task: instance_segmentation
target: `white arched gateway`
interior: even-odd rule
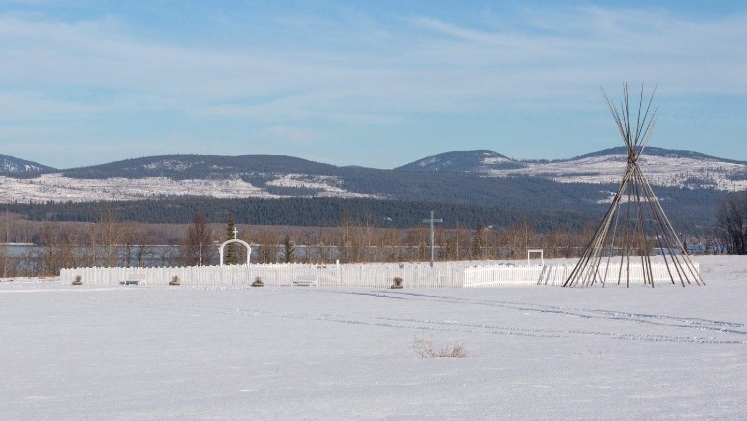
[[[251,249],[251,245],[246,242],[242,240],[238,239],[230,239],[220,244],[219,252],[220,266],[224,266],[224,249],[226,245],[233,243],[239,243],[245,246],[247,250],[247,257],[246,264],[248,265],[250,263]]]

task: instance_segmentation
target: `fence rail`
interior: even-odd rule
[[[70,284],[79,276],[84,285],[111,286],[133,281],[156,286],[166,286],[176,276],[184,286],[249,286],[259,277],[266,286],[292,286],[295,280],[323,287],[353,287],[390,288],[395,277],[403,278],[405,288],[466,288],[535,285],[559,286],[563,284],[574,267],[566,265],[542,266],[516,266],[504,263],[476,262],[437,262],[432,268],[427,264],[412,263],[394,264],[350,264],[328,265],[286,264],[264,264],[213,266],[148,268],[97,267],[62,269],[59,277],[63,284]],[[653,264],[655,282],[670,281],[664,264]],[[642,281],[642,268],[632,265],[631,281]]]

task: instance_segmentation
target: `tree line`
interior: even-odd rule
[[[247,198],[243,199],[223,199],[204,197],[172,197],[159,199],[112,202],[52,202],[25,204],[17,203],[6,204],[0,209],[21,216],[28,221],[51,222],[74,222],[95,223],[105,211],[113,213],[123,220],[138,223],[163,224],[189,224],[196,212],[202,212],[210,223],[224,223],[231,213],[241,223],[256,225],[272,225],[337,227],[345,221],[385,228],[408,228],[416,226],[433,210],[443,219],[445,228],[456,228],[457,225],[475,227],[479,224],[503,228],[530,220],[538,232],[547,233],[569,226],[575,230],[581,229],[586,222],[598,219],[608,206],[605,202],[589,203],[579,198],[565,198],[576,205],[572,208],[567,204],[554,208],[506,199],[494,203],[490,206],[471,204],[364,198],[336,198],[294,197],[274,199]],[[694,197],[684,196],[679,200],[662,199],[664,208],[672,223],[684,233],[701,235],[712,230],[717,205],[725,195],[721,192],[699,193]],[[669,198],[682,193],[677,190],[664,190],[662,197]]]
[[[492,206],[363,198],[317,198],[301,197],[270,199],[249,198],[245,199],[220,199],[205,197],[173,197],[154,200],[121,201],[113,202],[53,202],[26,204],[17,203],[4,205],[5,210],[31,221],[50,222],[80,222],[93,223],[99,221],[101,213],[112,213],[125,221],[156,224],[188,224],[197,212],[202,212],[210,223],[224,223],[231,214],[242,223],[256,225],[316,226],[329,227],[339,226],[346,221],[385,228],[407,228],[419,225],[421,220],[429,215],[431,210],[445,218],[445,226],[453,228],[458,224],[474,226],[481,225],[506,226],[520,222],[525,219],[532,220],[538,230],[546,232],[568,225],[576,229],[581,228],[581,222],[592,218],[603,211],[603,205],[576,211],[550,210],[517,208],[504,204]]]
[[[720,202],[716,215],[716,234],[726,247],[728,253],[742,255],[747,254],[747,190],[732,194]]]
[[[591,237],[597,222],[593,216],[569,212],[523,212],[463,205],[395,201],[334,199],[210,200],[204,202],[194,198],[183,198],[172,201],[159,201],[157,206],[144,206],[153,201],[86,204],[71,204],[66,211],[76,216],[57,220],[65,206],[8,205],[0,217],[0,274],[3,278],[22,276],[55,276],[61,268],[96,266],[142,266],[218,265],[218,244],[234,236],[253,245],[250,260],[254,263],[298,262],[320,264],[330,263],[428,261],[430,257],[430,232],[421,219],[434,208],[438,217],[449,215],[444,224],[437,224],[434,239],[435,259],[442,260],[522,259],[526,257],[526,248],[542,248],[546,257],[578,257]],[[720,201],[715,215],[716,223],[710,229],[684,235],[683,241],[702,244],[707,252],[725,247],[728,253],[747,254],[747,191],[733,194]],[[226,249],[224,263],[246,262],[246,250],[232,243]],[[137,213],[149,209],[170,216],[164,220],[180,223],[158,223],[142,222]],[[329,212],[328,225],[305,226],[302,222],[316,217],[314,212]],[[264,219],[285,223],[259,225],[255,221]],[[186,212],[191,212],[188,223],[182,223]],[[46,211],[46,217],[33,213],[41,210]],[[199,204],[208,204],[206,212]],[[11,210],[29,211],[20,214]]]
[[[335,227],[257,226],[235,222],[232,214],[224,224],[210,222],[202,212],[196,212],[189,225],[145,224],[122,220],[114,212],[103,212],[93,223],[32,223],[8,212],[0,215],[0,274],[3,278],[22,276],[55,276],[61,268],[104,266],[112,267],[149,266],[218,265],[218,245],[227,239],[238,238],[252,245],[251,263],[297,262],[317,264],[367,262],[429,261],[430,256],[430,235],[428,226],[424,224],[409,228],[384,227],[347,220]],[[453,228],[437,226],[434,237],[435,255],[438,260],[474,260],[524,258],[526,247],[546,248],[548,257],[559,256],[570,257],[579,254],[578,245],[591,235],[591,226],[578,231],[568,228],[551,233],[540,233],[527,221],[504,228],[500,228],[478,224],[474,226],[458,224]],[[226,248],[224,264],[246,262],[246,249],[233,243]],[[19,240],[31,240],[22,245],[13,244]]]
[[[382,227],[348,220],[336,227],[259,226],[236,223],[232,214],[226,223],[210,223],[202,212],[196,212],[190,224],[175,225],[135,223],[119,219],[115,214],[106,212],[95,223],[44,223],[33,228],[26,227],[28,222],[8,213],[1,216],[0,234],[6,241],[0,248],[0,274],[3,278],[22,276],[56,276],[62,268],[101,266],[122,267],[218,265],[218,245],[229,239],[240,239],[252,245],[251,263],[275,263],[292,262],[317,264],[379,262],[427,262],[430,258],[430,228],[424,224],[409,228]],[[590,239],[596,226],[591,222],[576,230],[569,226],[550,232],[539,232],[530,221],[526,220],[506,227],[498,227],[479,224],[473,226],[458,224],[451,229],[437,223],[434,233],[434,253],[436,261],[468,260],[524,259],[528,248],[542,248],[547,258],[559,257],[574,258],[579,256]],[[224,263],[233,264],[247,262],[246,249],[232,242],[225,248]],[[20,253],[10,248],[8,240],[22,233],[33,233],[34,243],[23,246]]]

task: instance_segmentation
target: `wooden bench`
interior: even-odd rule
[[[312,275],[307,275],[303,276],[299,276],[295,278],[292,282],[292,286],[317,286],[317,277]]]
[[[120,285],[126,285],[124,286],[135,285],[145,285],[146,283],[145,277],[133,277],[119,282]]]

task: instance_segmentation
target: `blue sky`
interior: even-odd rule
[[[615,101],[621,99],[624,80],[638,89],[643,81],[647,91],[658,84],[659,119],[650,144],[747,161],[747,7],[740,2],[630,1],[621,7],[617,1],[560,2],[473,1],[133,1],[19,0],[0,3],[0,152],[62,169],[161,154],[285,154],[332,164],[392,168],[429,155],[455,150],[489,149],[516,158],[566,158],[622,145],[600,92],[602,86]]]

